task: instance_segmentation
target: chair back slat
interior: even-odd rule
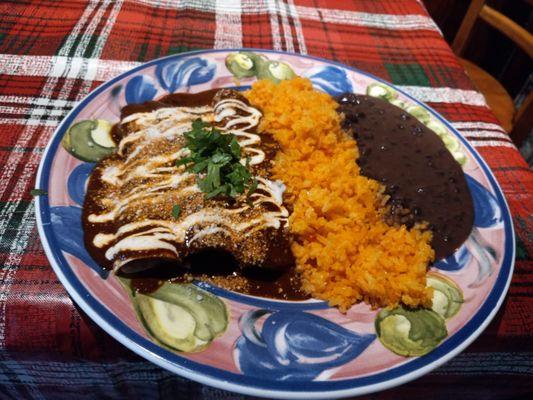
[[[531,134],[533,127],[533,91],[528,94],[528,95],[517,112],[513,122],[513,127],[510,136],[513,141],[518,146]]]
[[[498,30],[509,38],[525,52],[530,58],[533,57],[533,35],[519,25],[515,22],[491,7],[484,5],[482,8],[478,16],[491,26]]]
[[[468,42],[469,37],[472,29],[478,17],[481,10],[485,4],[486,0],[472,0],[470,5],[452,44],[452,48],[455,54],[461,56]]]

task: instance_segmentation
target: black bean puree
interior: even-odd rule
[[[357,162],[361,169],[361,175],[374,179],[383,183],[389,196],[390,213],[387,219],[389,223],[403,223],[410,227],[417,222],[427,221],[433,233],[432,247],[435,251],[435,258],[439,259],[450,255],[466,240],[472,229],[474,213],[471,195],[462,170],[439,137],[411,115],[384,100],[364,95],[346,94],[336,97],[339,104],[338,112],[344,114],[343,128],[351,133],[357,142],[360,154]]]

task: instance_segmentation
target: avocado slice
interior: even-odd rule
[[[70,127],[63,138],[62,143],[63,147],[73,156],[81,160],[89,162],[96,162],[105,157],[111,154],[115,151],[115,144],[110,134],[112,125],[106,120],[85,120],[78,122]]]
[[[423,309],[409,310],[402,307],[399,307],[392,310],[384,309],[379,312],[375,322],[375,328],[380,341],[385,347],[397,354],[404,356],[420,356],[426,354],[435,348],[447,335],[447,329],[443,318],[437,313],[431,310]]]

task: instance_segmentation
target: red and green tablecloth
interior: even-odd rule
[[[303,0],[250,0],[186,1],[156,0],[106,1],[3,0],[0,7],[0,399],[116,399],[120,398],[225,399],[246,398],[190,382],[167,372],[134,355],[93,323],[71,300],[49,265],[37,234],[31,191],[42,152],[59,122],[76,103],[104,81],[147,60],[193,49],[255,47],[289,51],[328,58],[362,69],[394,83],[443,114],[471,141],[492,168],[510,204],[518,242],[515,272],[506,301],[490,326],[467,350],[431,374],[398,388],[366,397],[373,399],[467,399],[522,399],[533,393],[533,180],[533,174],[470,81],[420,0],[363,0],[341,1]]]

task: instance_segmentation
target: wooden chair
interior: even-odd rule
[[[518,147],[531,131],[533,126],[533,92],[530,92],[520,109],[516,110],[512,99],[504,87],[491,75],[476,65],[464,59],[460,58],[461,63],[477,87],[484,95],[489,105],[505,130],[509,133],[511,138]],[[472,0],[452,45],[454,52],[460,57],[467,45],[471,31],[478,17],[508,37],[530,57],[533,57],[533,35],[510,19],[486,4],[486,0]],[[529,4],[533,4],[533,0],[526,0]]]

